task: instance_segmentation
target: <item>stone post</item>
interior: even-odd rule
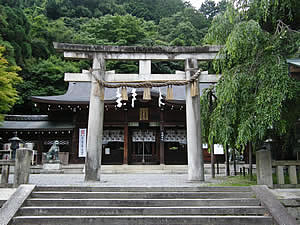
[[[32,154],[33,154],[32,150],[30,150],[25,148],[21,148],[16,150],[15,166],[14,175],[14,187],[18,187],[21,184],[28,184],[29,180],[30,171],[30,167],[32,158]]]
[[[288,168],[288,172],[289,176],[290,184],[298,184],[297,179],[297,177],[296,166],[289,166]]]
[[[285,183],[284,176],[284,170],[283,166],[277,166],[276,168],[277,182],[279,185],[283,184]]]
[[[273,186],[272,169],[272,164],[271,151],[262,149],[256,152],[256,166],[257,180],[257,184],[260,185],[266,185],[270,188],[274,187]]]
[[[191,84],[186,85],[186,111],[187,133],[187,139],[188,161],[188,181],[204,181],[204,166],[202,146],[201,136],[200,115],[200,94],[193,97],[191,95]],[[196,71],[198,67],[197,60],[195,59],[187,59],[185,62],[186,79],[189,80]]]
[[[85,163],[85,181],[100,181],[101,158],[102,154],[102,145],[103,129],[104,107],[104,101],[101,97],[101,86],[97,83],[96,78],[100,80],[104,80],[105,72],[105,60],[102,54],[95,54],[93,61],[93,72],[91,79],[91,88],[89,110],[88,126],[87,149],[87,153]]]
[[[8,184],[9,175],[10,167],[9,165],[2,165],[1,178],[1,184]]]

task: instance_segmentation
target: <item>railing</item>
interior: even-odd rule
[[[291,187],[298,187],[300,186],[298,182],[297,171],[297,166],[300,166],[300,162],[299,160],[297,161],[272,161],[272,167],[276,167],[275,168],[277,179],[277,184],[274,184],[274,187],[282,187],[280,188],[286,187],[284,188]],[[286,183],[285,180],[285,173],[286,169],[288,172],[288,178],[289,182]]]

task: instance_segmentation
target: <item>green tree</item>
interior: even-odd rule
[[[5,46],[7,51],[4,55],[8,55],[8,59],[10,62],[15,61],[15,63],[20,66],[23,66],[26,59],[31,57],[31,47],[29,35],[30,29],[30,24],[22,10],[18,8],[13,8],[6,6],[0,5],[0,39],[1,45]]]
[[[216,15],[205,39],[207,43],[224,45],[214,65],[216,70],[220,72],[222,76],[215,89],[217,100],[216,106],[211,115],[205,106],[202,113],[209,122],[209,131],[205,133],[211,142],[214,136],[219,143],[235,148],[239,148],[250,142],[259,143],[272,134],[281,137],[289,130],[289,126],[296,117],[290,117],[286,116],[290,111],[291,103],[299,102],[300,94],[300,83],[288,77],[288,67],[285,58],[293,56],[299,47],[299,32],[294,32],[285,23],[293,24],[293,28],[299,29],[299,25],[294,20],[297,14],[293,11],[296,1],[284,1],[285,5],[281,10],[290,13],[290,17],[280,18],[281,13],[279,13],[277,19],[281,19],[285,22],[269,23],[275,20],[274,12],[281,12],[274,9],[272,5],[279,1],[267,1],[255,0],[246,5],[246,3],[239,5],[234,1],[223,15]],[[201,100],[207,106],[207,99],[204,95]],[[262,21],[260,16],[265,16]],[[297,110],[299,116],[299,106]]]
[[[211,22],[212,20],[216,15],[220,13],[224,13],[225,12],[227,3],[226,0],[223,0],[219,2],[216,4],[215,1],[211,0],[206,0],[203,4],[202,2],[200,9],[199,7],[199,11],[205,15]]]
[[[147,22],[141,19],[128,14],[124,16],[118,15],[113,16],[111,15],[107,15],[100,18],[93,18],[89,20],[81,26],[80,32],[75,38],[75,42],[89,44],[95,44],[118,45],[135,45],[139,44],[142,40],[146,38],[147,34],[151,33],[154,27],[148,26]],[[145,30],[144,26],[151,29]]]
[[[207,31],[209,23],[208,22],[204,15],[193,8],[185,8],[185,9],[169,17],[162,18],[158,26],[159,37],[158,39],[166,43],[170,43],[172,45],[183,45],[187,46],[196,45],[200,45],[202,40],[204,36]]]
[[[30,96],[47,96],[65,94],[68,84],[64,80],[64,73],[69,72],[79,72],[83,64],[69,61],[62,60],[61,58],[53,55],[46,59],[37,59],[33,58],[27,61],[26,67],[24,68],[23,75],[24,82],[18,85],[18,89],[21,94],[21,97],[17,103],[14,109],[14,113],[17,113],[25,111],[31,111],[31,103]]]
[[[8,61],[3,57],[4,47],[0,46],[0,121],[3,121],[4,118],[3,113],[5,113],[9,111],[15,103],[17,99],[18,96],[15,87],[16,84],[22,81],[22,79],[18,76],[17,72],[20,71],[20,67],[14,66],[9,65]]]

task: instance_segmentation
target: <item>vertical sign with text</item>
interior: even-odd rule
[[[85,128],[80,128],[79,131],[79,152],[78,150],[79,157],[86,157],[86,142],[87,134],[86,136],[87,129]]]

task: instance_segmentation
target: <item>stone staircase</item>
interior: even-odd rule
[[[221,224],[240,225],[245,224],[266,225],[273,224],[272,218],[255,197],[255,195],[249,187],[77,187],[55,186],[47,186],[43,187],[36,187],[29,197],[14,217],[12,223],[14,225],[68,225],[90,225],[94,224],[117,225],[138,225],[147,224],[156,225],[211,224],[209,225]]]

